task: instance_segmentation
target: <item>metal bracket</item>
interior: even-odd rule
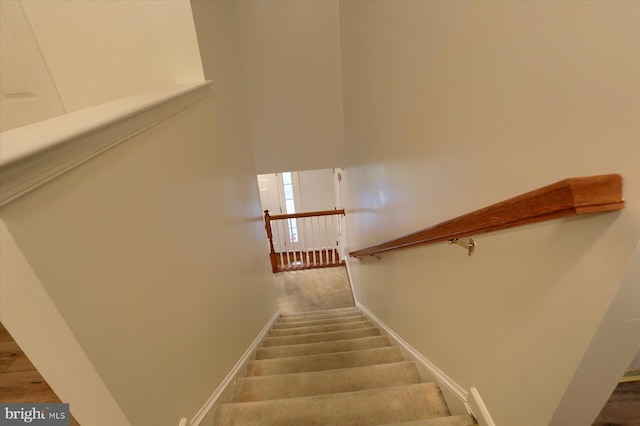
[[[449,243],[458,245],[468,250],[468,255],[471,256],[473,255],[476,246],[476,242],[473,238],[461,239],[463,240],[456,238],[449,240]]]
[[[378,260],[379,261],[381,260],[382,256],[381,254],[373,254],[370,256],[376,257]]]

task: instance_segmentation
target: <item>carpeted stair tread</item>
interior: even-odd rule
[[[352,339],[292,345],[261,347],[256,350],[256,359],[268,359],[319,354],[340,352],[344,352],[391,346],[388,337],[384,336],[372,336]]]
[[[412,385],[308,397],[272,400],[268,401],[222,404],[216,415],[216,424],[221,425],[317,425],[368,425],[383,424],[446,416],[450,414],[437,386],[431,382]]]
[[[395,426],[478,426],[478,425],[472,415],[457,415],[455,416],[451,416],[434,418],[430,419],[425,419],[407,422],[389,424]]]
[[[370,328],[365,328],[350,330],[320,333],[315,333],[303,335],[272,337],[267,337],[263,340],[262,345],[263,347],[272,346],[278,346],[322,342],[337,340],[343,340],[380,335],[380,330],[376,327],[372,327]]]
[[[308,372],[244,378],[237,380],[234,389],[232,402],[238,402],[259,401],[329,394],[412,384],[420,383],[420,377],[414,362],[408,361],[399,362],[341,369]]]
[[[344,352],[283,358],[248,361],[246,376],[261,376],[325,370],[338,369],[378,364],[396,362],[403,360],[401,352],[398,347],[383,347],[358,351]]]
[[[348,330],[373,327],[372,326],[371,322],[367,320],[360,320],[360,321],[335,324],[322,325],[280,329],[273,329],[269,331],[268,336],[271,337],[287,336],[309,334],[328,332]]]
[[[305,321],[315,321],[323,319],[331,319],[351,317],[360,313],[357,311],[353,311],[351,312],[342,312],[326,313],[314,315],[301,316],[295,317],[282,317],[278,318],[278,323],[296,322]]]
[[[349,307],[347,308],[341,308],[326,310],[319,310],[303,312],[295,313],[284,313],[280,314],[280,318],[290,318],[311,317],[319,315],[343,314],[346,313],[360,313],[359,309],[355,307]]]
[[[334,324],[364,320],[368,319],[367,317],[361,314],[354,314],[349,316],[343,317],[325,319],[285,322],[276,322],[273,327],[273,329],[279,329],[301,327],[319,325],[323,325]]]
[[[294,317],[282,317],[277,320],[278,323],[284,323],[306,321],[311,321],[325,319],[334,319],[347,317],[352,316],[358,313],[356,310],[352,312],[330,313],[326,314],[306,316]]]

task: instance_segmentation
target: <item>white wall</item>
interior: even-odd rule
[[[22,0],[22,4],[67,113],[170,83],[203,81],[203,74],[189,0],[158,1],[108,0],[81,1],[76,0]]]
[[[351,251],[387,240],[568,177],[619,172],[623,176],[626,208],[620,212],[566,219],[479,236],[476,254],[470,258],[459,248],[442,244],[394,252],[377,259],[350,260],[357,299],[464,388],[476,386],[498,425],[548,425],[571,382],[640,239],[640,109],[639,4],[629,2],[342,2],[340,6],[345,119],[346,177],[343,188]],[[608,353],[598,353],[600,372],[612,383],[625,367]],[[590,424],[601,406],[591,404],[573,412],[575,424]],[[617,351],[623,334],[611,336],[610,351]]]
[[[277,308],[273,285],[264,246],[264,235],[246,112],[242,99],[230,4],[214,1],[198,8],[199,29],[208,54],[202,59],[208,75],[215,79],[209,97],[8,204],[2,208],[2,218],[51,299],[131,424],[138,425],[176,425],[181,417],[191,418],[219,385]]]
[[[331,210],[335,208],[335,197],[333,179],[333,173],[332,169],[324,169],[320,170],[310,170],[298,172],[299,180],[301,204],[301,211],[305,212],[314,211]]]
[[[272,173],[285,170],[310,170],[341,166],[343,161],[342,99],[338,2],[332,1],[252,1],[234,2],[233,7],[243,65],[244,80],[250,117],[253,145],[258,173]]]

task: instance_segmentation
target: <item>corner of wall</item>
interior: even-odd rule
[[[50,386],[63,402],[70,404],[70,411],[79,423],[90,425],[131,425],[80,345],[24,255],[3,220],[0,220],[0,234],[2,258],[2,267],[0,271],[0,320],[8,330]]]

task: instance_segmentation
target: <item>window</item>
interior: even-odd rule
[[[282,178],[286,213],[289,214],[296,213],[295,209],[294,192],[292,174],[291,172],[282,172]],[[298,240],[297,219],[288,219],[288,223],[289,237],[290,242],[297,242]]]

